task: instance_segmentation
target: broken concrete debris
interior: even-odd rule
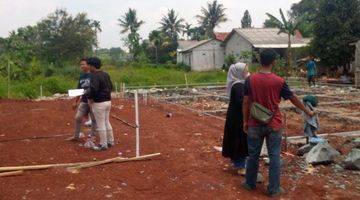
[[[360,170],[360,149],[353,149],[348,155],[345,161],[345,168],[347,169],[356,170]]]
[[[306,157],[306,162],[309,164],[327,164],[333,162],[336,157],[341,155],[341,154],[327,143],[320,143],[318,144],[310,150]]]

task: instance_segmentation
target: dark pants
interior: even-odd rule
[[[282,135],[282,131],[275,131],[265,125],[266,126],[251,127],[249,128],[247,137],[248,145],[248,150],[249,156],[247,160],[246,173],[246,182],[251,188],[255,188],[256,186],[257,175],[259,166],[259,158],[261,151],[264,139],[266,138],[266,143],[270,160],[269,175],[269,179],[268,192],[271,194],[279,192],[281,167],[280,162],[281,145]]]
[[[308,83],[310,87],[313,83],[313,86],[316,86],[316,80],[315,75],[310,75],[306,78],[308,78]]]

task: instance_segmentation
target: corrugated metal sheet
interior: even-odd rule
[[[194,41],[190,41],[193,43],[188,43],[191,45],[184,48],[185,49],[178,48],[178,51],[181,52],[185,52],[195,48],[208,42],[214,40],[212,39],[206,39],[208,40]],[[180,43],[179,46],[180,48]]]
[[[288,42],[288,35],[284,33],[279,33],[279,29],[275,28],[249,28],[247,29],[234,29],[236,32],[250,42],[254,47],[259,48],[287,48]],[[291,36],[291,42],[293,47],[303,47],[310,43],[310,39]]]
[[[178,51],[183,51],[189,48],[190,47],[195,45],[199,43],[199,41],[193,40],[178,40]]]

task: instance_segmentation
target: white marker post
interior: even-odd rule
[[[116,93],[115,94],[116,98],[118,98],[118,85],[116,81],[115,83],[115,89]]]
[[[40,98],[43,98],[43,87],[41,83],[40,88]]]
[[[187,76],[188,75],[184,74],[186,86],[187,90],[188,88],[188,83]]]
[[[149,93],[145,92],[143,94],[143,100],[145,105],[147,106],[148,98],[148,94]]]
[[[10,67],[10,62],[9,60],[7,70],[8,74],[7,87],[7,98],[10,98],[10,82],[11,78],[10,71],[11,70]]]
[[[136,134],[136,157],[139,157],[140,155],[140,143],[139,139],[140,133],[139,128],[140,130],[139,119],[139,113],[138,96],[138,90],[135,90],[135,94],[134,92],[135,98],[135,118]]]

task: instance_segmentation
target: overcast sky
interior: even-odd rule
[[[159,22],[162,16],[167,13],[167,10],[173,8],[178,12],[180,16],[193,25],[197,24],[197,20],[194,16],[200,13],[201,7],[206,5],[209,0],[0,0],[0,37],[6,37],[10,31],[14,30],[21,26],[32,25],[58,8],[66,8],[70,13],[75,14],[79,12],[87,12],[90,18],[100,21],[103,32],[99,34],[99,41],[100,47],[115,47],[122,46],[120,31],[117,19],[124,14],[129,7],[138,10],[138,17],[146,22],[141,28],[140,33],[142,38],[147,38],[149,32],[159,27]],[[300,1],[298,0],[218,0],[227,8],[226,13],[230,21],[222,24],[215,30],[225,32],[229,32],[232,28],[240,26],[242,17],[245,10],[248,9],[251,15],[254,27],[261,27],[266,17],[265,13],[268,12],[278,15],[278,9],[281,8],[285,10],[289,10],[291,5]]]

